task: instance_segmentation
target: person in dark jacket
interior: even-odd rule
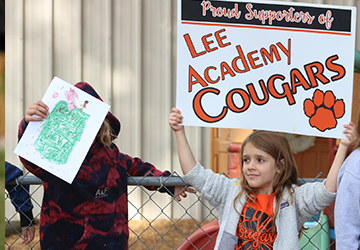
[[[23,244],[27,243],[27,244],[31,243],[34,238],[35,234],[34,219],[32,211],[33,207],[29,193],[29,185],[13,185],[7,184],[10,182],[23,175],[23,171],[7,161],[5,161],[5,187],[7,191],[15,210],[19,213],[20,217],[20,222],[22,229]]]
[[[127,176],[143,176],[149,173],[155,176],[170,176],[170,171],[162,172],[149,163],[120,152],[117,146],[112,142],[118,135],[120,131],[120,121],[109,111],[72,184],[66,182],[21,157],[21,161],[28,170],[43,180],[44,192],[40,221],[40,241],[42,249],[57,249],[61,250],[74,249],[109,249],[124,250],[128,249],[128,239],[129,235],[128,222],[128,207]],[[28,106],[25,117],[20,123],[18,136],[20,141],[29,121],[43,121],[49,114],[48,107],[40,100]],[[100,97],[92,87],[87,82],[80,82],[73,85],[102,101]],[[180,201],[180,195],[186,197],[185,189],[181,187],[172,187],[170,193],[179,194],[175,197]],[[157,187],[146,187],[155,191]],[[166,187],[161,192],[166,192]]]

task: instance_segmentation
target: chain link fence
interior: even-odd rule
[[[128,186],[129,230],[129,250],[143,250],[154,249],[162,250],[169,249],[190,250],[205,249],[214,249],[218,228],[216,213],[213,207],[203,200],[199,193],[190,194],[180,202],[166,194],[155,191],[150,191],[144,186],[157,186],[165,189],[170,186],[187,186],[186,182],[175,172],[170,177],[156,177],[152,176],[138,177],[128,177]],[[24,185],[31,185],[30,198],[35,211],[33,222],[36,231],[34,240],[29,244],[25,243],[21,231],[18,213],[14,212],[11,216],[5,216],[5,249],[40,249],[39,234],[39,224],[41,204],[38,200],[33,198],[35,194],[42,191],[42,181],[28,173],[11,182],[11,191],[5,193],[6,202],[10,201],[9,192],[15,192],[19,189],[24,189]],[[330,206],[304,224],[307,229],[299,242],[301,250],[320,249],[335,249],[335,242],[333,230],[331,226],[333,218],[333,211]],[[324,180],[325,175],[320,174],[316,179],[309,179],[299,178],[299,184]]]

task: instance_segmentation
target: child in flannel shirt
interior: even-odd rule
[[[129,235],[128,222],[128,207],[127,176],[143,176],[150,172],[156,176],[170,176],[170,171],[162,172],[149,163],[120,152],[117,146],[112,142],[118,135],[120,131],[120,121],[109,111],[72,184],[66,182],[39,167],[20,157],[21,161],[28,170],[43,180],[44,194],[41,212],[40,225],[40,240],[42,249],[62,250],[73,249],[109,249],[124,250],[128,249],[128,239]],[[29,121],[43,121],[49,114],[48,107],[40,100],[28,106],[25,117],[21,122],[19,128],[19,141],[27,127]],[[87,82],[78,82],[75,86],[102,101],[100,97],[92,87]],[[181,187],[161,188],[159,192],[167,192],[172,195],[177,194],[176,198],[180,201],[180,195],[186,197],[185,190]],[[147,187],[152,190],[156,190],[156,187]]]

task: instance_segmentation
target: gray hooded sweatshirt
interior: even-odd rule
[[[335,209],[335,223],[336,245],[336,250],[345,250],[360,249],[360,173],[359,169],[360,165],[360,148],[358,148],[349,155],[341,167],[338,177],[338,194],[336,198]]]
[[[216,174],[211,169],[205,169],[198,163],[190,172],[183,176],[184,180],[198,191],[199,191],[204,199],[208,200],[210,204],[216,208],[220,226],[214,250],[234,250],[238,240],[236,233],[240,215],[237,211],[241,212],[246,201],[245,195],[241,196],[240,201],[236,202],[236,212],[234,208],[234,200],[241,188],[238,181],[239,180],[229,179],[222,175]],[[304,184],[300,187],[293,185],[293,195],[294,199],[292,203],[289,192],[285,191],[281,199],[279,212],[275,220],[277,231],[277,237],[273,246],[273,250],[281,250],[285,249],[294,250],[299,249],[298,233],[305,222],[315,214],[319,212],[329,205],[335,200],[336,194],[328,191],[323,183],[318,182]],[[274,212],[275,210],[275,200],[274,202]]]

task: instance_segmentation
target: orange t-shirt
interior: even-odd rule
[[[277,234],[276,232],[272,232],[272,224],[274,213],[273,209],[273,205],[275,194],[268,195],[262,194],[257,194],[256,197],[256,203],[252,202],[246,203],[243,209],[242,214],[239,221],[236,236],[239,237],[238,243],[235,250],[273,250],[273,244],[276,238]]]

